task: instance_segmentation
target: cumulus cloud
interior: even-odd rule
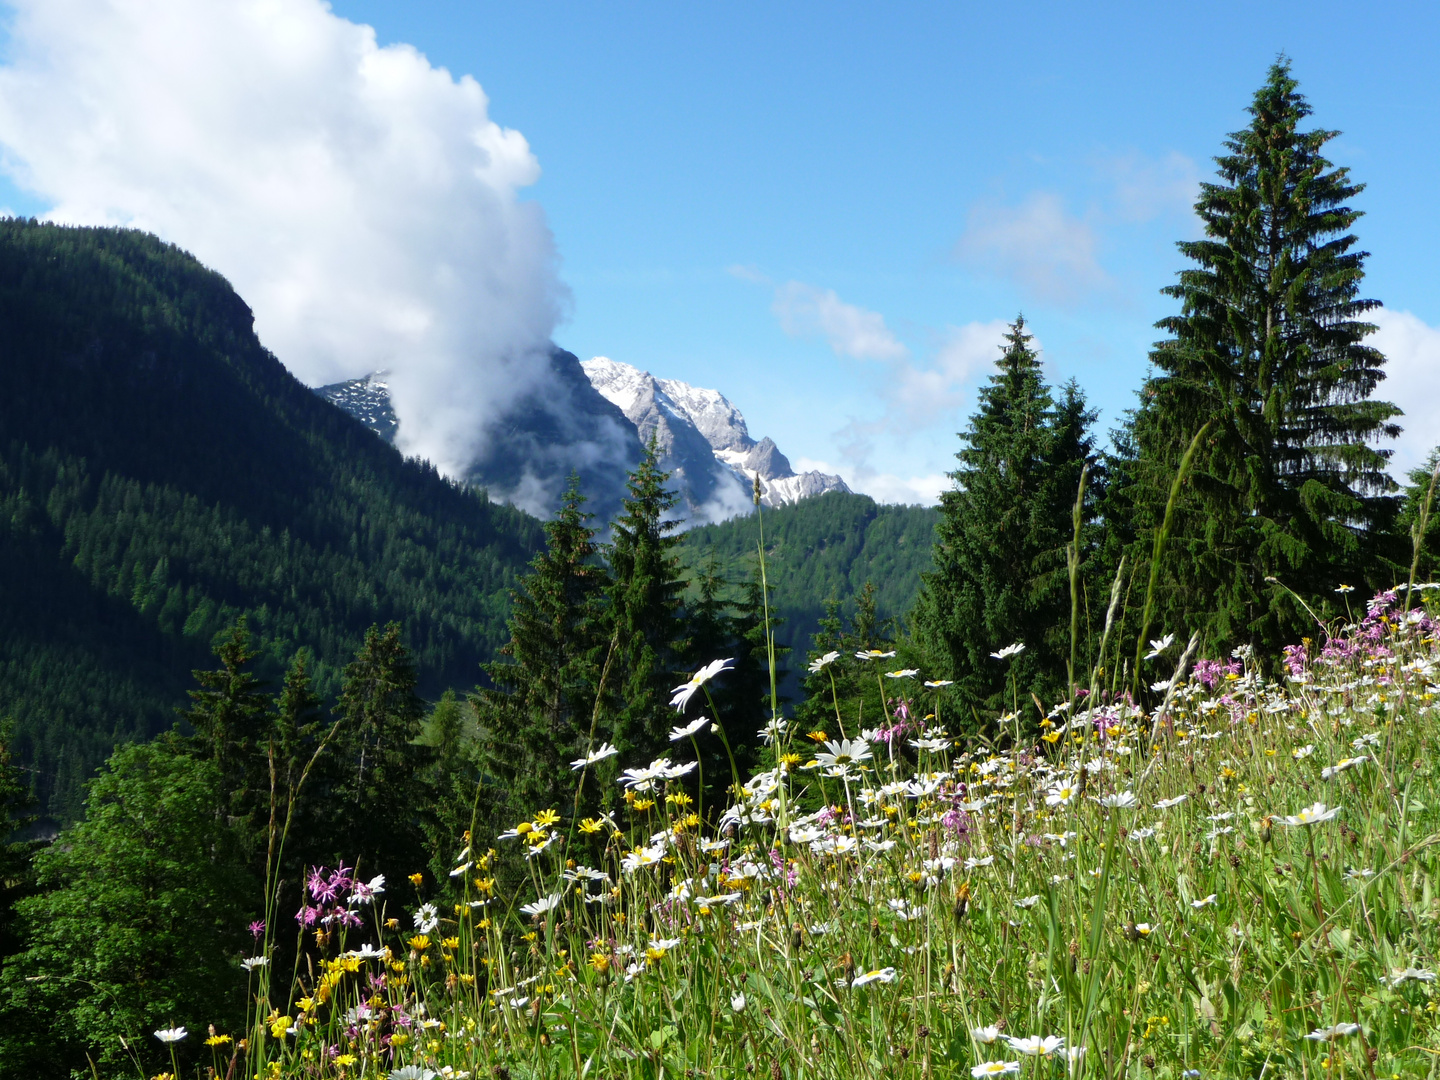
[[[548,343],[564,304],[552,239],[539,206],[519,196],[540,174],[525,137],[490,120],[488,98],[473,77],[456,78],[407,45],[378,46],[372,29],[338,18],[319,0],[14,0],[8,62],[0,71],[0,136],[4,166],[17,184],[53,204],[49,219],[80,224],[119,224],[153,231],[225,274],[254,310],[258,335],[297,376],[313,385],[388,369],[402,448],[456,474],[484,450],[486,423],[549,376]]]
[[[794,337],[822,336],[837,355],[863,360],[897,361],[908,357],[909,351],[888,328],[882,315],[842,301],[834,290],[825,290],[797,281],[790,281],[776,288],[772,309],[785,333]]]
[[[887,418],[891,426],[904,430],[927,427],[962,406],[968,398],[969,388],[977,374],[987,371],[1000,355],[999,349],[1008,326],[1004,319],[947,327],[940,339],[932,361],[924,365],[906,361],[895,363],[884,394],[887,400]]]
[[[1398,421],[1405,429],[1394,445],[1392,474],[1400,481],[1409,470],[1423,464],[1430,451],[1440,444],[1440,327],[1432,326],[1408,311],[1395,311],[1381,308],[1369,314],[1369,318],[1379,330],[1366,341],[1385,354],[1387,377],[1375,393],[1376,398],[1393,402],[1406,412]]]
[[[1092,222],[1070,214],[1057,194],[1037,191],[1016,207],[985,202],[974,206],[970,212],[967,229],[954,247],[955,258],[978,270],[1013,280],[1041,299],[1058,303],[1073,303],[1090,294],[1112,288],[1112,280],[1097,261],[1098,238]]]

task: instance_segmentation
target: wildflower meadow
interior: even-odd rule
[[[945,684],[913,669],[886,670],[892,653],[820,656],[813,665],[860,664],[879,681],[890,709],[880,726],[862,729],[837,711],[834,732],[802,732],[776,715],[765,728],[770,767],[733,780],[728,806],[695,803],[693,739],[727,729],[708,707],[706,683],[726,666],[718,659],[677,690],[672,754],[623,769],[614,813],[579,816],[566,807],[542,807],[500,835],[457,837],[450,881],[367,879],[361,867],[314,867],[300,895],[282,895],[234,972],[253,993],[246,1031],[156,1031],[158,1039],[204,1041],[217,1077],[545,1078],[1091,1076],[1127,1078],[1433,1076],[1440,1060],[1436,871],[1440,793],[1434,761],[1440,646],[1435,584],[1379,594],[1340,623],[1285,651],[1272,679],[1250,651],[1204,660],[1164,637],[1143,658],[1155,706],[1142,709],[1101,669],[1035,726],[1037,701],[1021,701],[982,738],[956,739]],[[270,956],[279,935],[296,935],[294,970],[275,971]],[[573,765],[582,783],[615,749],[599,745]],[[1016,642],[991,657],[1004,666],[1024,649]]]

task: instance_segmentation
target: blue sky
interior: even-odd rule
[[[1000,324],[1023,310],[1056,380],[1077,377],[1109,427],[1133,398],[1156,320],[1172,309],[1159,291],[1182,265],[1173,241],[1196,234],[1188,204],[1277,53],[1287,52],[1319,126],[1342,130],[1329,155],[1366,184],[1358,233],[1370,257],[1365,291],[1390,309],[1385,331],[1412,432],[1400,455],[1408,462],[1440,439],[1432,370],[1440,365],[1440,199],[1440,92],[1433,74],[1440,23],[1434,5],[1247,4],[592,4],[334,0],[334,15],[374,27],[380,45],[409,44],[455,76],[473,75],[489,98],[489,119],[524,135],[542,173],[519,197],[543,206],[568,297],[554,339],[581,356],[606,355],[665,376],[721,389],[798,463],[820,464],[885,499],[930,498],[944,480]],[[21,212],[42,212],[61,200],[8,184],[0,201]]]

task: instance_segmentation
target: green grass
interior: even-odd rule
[[[298,974],[254,972],[254,1026],[212,1047],[219,1076],[586,1078],[966,1077],[989,1061],[1027,1077],[1381,1077],[1434,1075],[1440,1055],[1436,989],[1437,694],[1440,645],[1429,620],[1384,603],[1290,661],[1303,675],[1267,683],[1250,657],[1200,665],[1202,676],[1183,678],[1159,717],[1116,701],[1053,711],[1043,739],[1016,748],[948,744],[944,693],[903,677],[910,716],[939,715],[888,740],[872,731],[857,763],[828,765],[858,746],[821,746],[796,730],[779,735],[780,769],[750,778],[717,829],[701,828],[678,780],[631,793],[613,822],[554,820],[540,813],[509,839],[480,838],[456,856],[463,896],[429,927],[417,904],[450,883],[397,884],[358,911],[365,925],[305,936]],[[1063,1049],[1027,1056],[1006,1039],[1063,1039]],[[1170,680],[1178,650],[1146,662],[1147,679]],[[493,884],[502,865],[524,866],[516,887]],[[1285,823],[1319,802],[1317,824]],[[365,960],[353,951],[366,942],[388,952]],[[555,903],[534,916],[521,909],[546,896]],[[671,759],[689,761],[682,739]]]

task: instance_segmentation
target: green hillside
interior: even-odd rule
[[[5,374],[0,413],[0,709],[16,726],[15,745],[42,803],[62,819],[78,810],[79,786],[118,741],[170,727],[196,667],[210,665],[210,639],[241,613],[248,615],[272,677],[301,644],[315,650],[319,688],[327,695],[370,624],[401,619],[427,694],[475,684],[479,664],[503,644],[509,589],[543,539],[538,521],[450,484],[429,467],[413,463],[294,379],[255,337],[251,312],[224,279],[175,247],[146,234],[110,229],[78,229],[0,220],[0,353]]]
[[[929,568],[937,510],[928,507],[881,505],[863,494],[832,492],[764,513],[767,570],[778,615],[785,620],[777,638],[792,649],[791,667],[799,667],[822,615],[827,597],[842,600],[846,615],[854,612],[854,596],[870,581],[876,586],[877,613],[882,619],[905,614],[919,589],[921,572]],[[720,562],[723,574],[732,580],[743,580],[755,573],[759,523],[754,514],[695,529],[685,533],[680,551],[688,566],[699,567],[713,554]]]

